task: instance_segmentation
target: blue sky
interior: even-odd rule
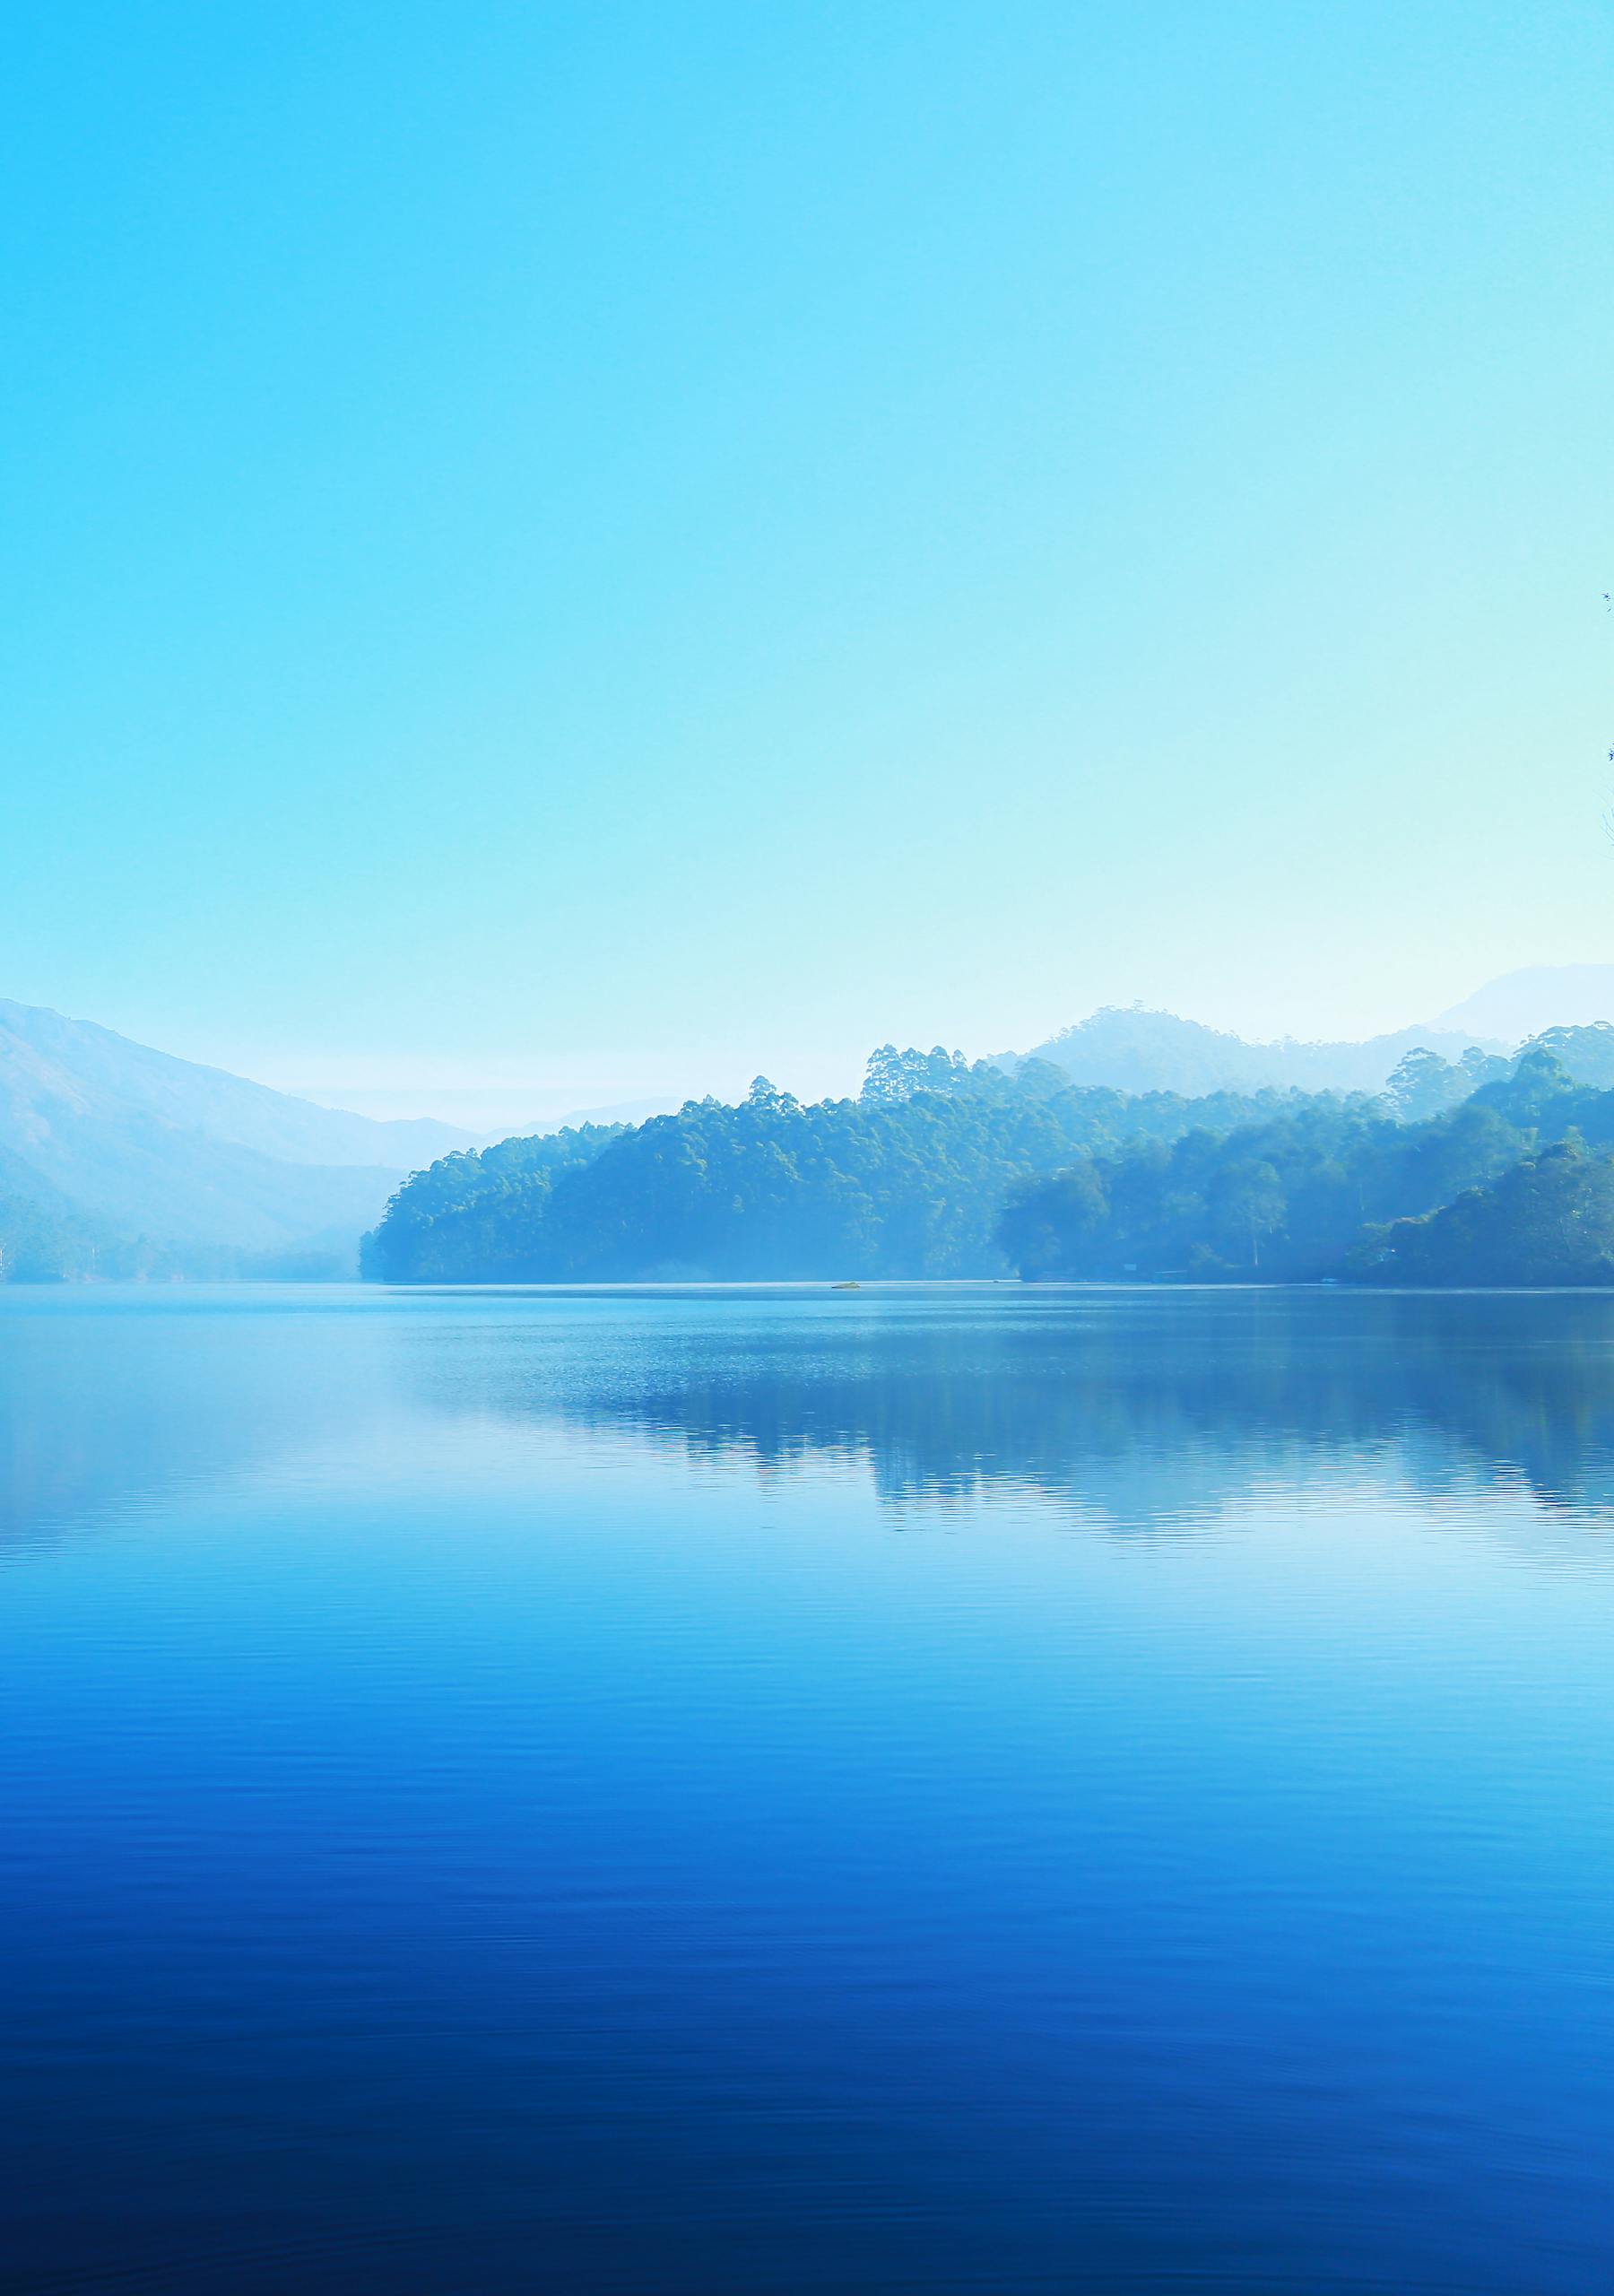
[[[1602,831],[1614,726],[1614,19],[1602,5],[907,5],[203,4],[56,4],[13,20],[0,99],[7,355],[0,366],[0,711],[7,831],[0,987],[185,1053],[369,1106],[471,1113],[739,1086],[759,1067],[803,1091],[848,1084],[877,1040],[1021,1045],[1103,1002],[1150,1001],[1253,1032],[1352,1033],[1428,1014],[1515,964],[1614,958],[1614,849]]]

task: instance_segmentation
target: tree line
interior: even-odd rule
[[[1196,1098],[1073,1086],[1049,1063],[1027,1060],[1012,1074],[950,1051],[877,1050],[859,1097],[805,1104],[759,1077],[738,1106],[707,1098],[638,1126],[587,1126],[447,1157],[401,1187],[364,1250],[365,1274],[383,1281],[600,1282],[997,1276],[1073,1280],[1602,1281],[1614,1252],[1600,1208],[1613,1194],[1614,1090],[1575,1077],[1562,1055],[1608,1067],[1610,1031],[1564,1031],[1513,1062],[1481,1053],[1455,1065],[1411,1052],[1383,1094],[1221,1093]]]
[[[1003,1252],[1024,1277],[1086,1280],[1125,1277],[1455,1283],[1604,1282],[1614,1261],[1614,1233],[1602,1207],[1614,1202],[1614,1163],[1595,1151],[1614,1145],[1614,1091],[1576,1081],[1549,1045],[1538,1043],[1516,1063],[1471,1065],[1485,1080],[1440,1113],[1412,1119],[1396,1110],[1447,1098],[1449,1080],[1430,1076],[1419,1055],[1409,1055],[1401,1091],[1343,1100],[1319,1096],[1224,1133],[1198,1124],[1168,1144],[1133,1139],[1011,1187],[997,1232]]]
[[[1049,1063],[1026,1062],[1014,1075],[944,1050],[900,1052],[887,1045],[872,1055],[862,1095],[805,1104],[759,1077],[737,1107],[708,1098],[636,1126],[587,1127],[445,1159],[400,1188],[364,1251],[365,1273],[386,1281],[794,1280],[834,1276],[1001,1277],[1007,1270],[995,1234],[1006,1192],[1017,1181],[1133,1136],[1169,1142],[1198,1120],[1228,1129],[1268,1115],[1289,1096],[1270,1092],[1201,1100],[1074,1087]]]

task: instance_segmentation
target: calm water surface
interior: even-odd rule
[[[7,2292],[1443,2292],[1603,2296],[1614,2286],[1614,1298],[1040,1292],[1006,1288],[698,1292],[0,1292],[0,2109]]]

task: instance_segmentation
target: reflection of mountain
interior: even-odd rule
[[[1189,1525],[1260,1494],[1371,1472],[1434,1496],[1481,1486],[1526,1486],[1554,1510],[1614,1509],[1614,1298],[1601,1295],[1246,1292],[865,1293],[855,1303],[777,1294],[742,1313],[661,1297],[633,1324],[621,1300],[550,1301],[513,1347],[484,1350],[473,1383],[456,1372],[452,1398],[513,1416],[620,1430],[785,1472],[822,1459],[864,1463],[890,1501],[1033,1492],[1130,1529]]]

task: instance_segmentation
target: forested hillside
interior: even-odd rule
[[[362,1240],[361,1274],[385,1281],[509,1281],[521,1273],[528,1239],[542,1228],[556,1180],[596,1159],[628,1127],[584,1126],[550,1135],[509,1139],[480,1152],[456,1152],[412,1177],[393,1196],[379,1228]]]
[[[1024,1276],[1085,1280],[1120,1277],[1290,1280],[1343,1275],[1367,1280],[1447,1283],[1604,1282],[1614,1261],[1614,1167],[1588,1150],[1614,1144],[1614,1091],[1577,1083],[1544,1042],[1504,1074],[1470,1091],[1459,1105],[1418,1121],[1397,1116],[1395,1092],[1375,1100],[1300,1100],[1261,1121],[1226,1131],[1199,1125],[1167,1147],[1138,1139],[1077,1160],[1060,1172],[1011,1190],[998,1233],[1006,1254]],[[1424,1061],[1405,1063],[1400,1106],[1445,1088]],[[1586,1060],[1597,1048],[1573,1047]]]
[[[1525,1151],[1527,1138],[1498,1112],[1469,1105],[1419,1125],[1400,1124],[1373,1101],[1314,1100],[1224,1135],[1199,1126],[1168,1145],[1139,1138],[1012,1191],[998,1231],[1006,1256],[1026,1277],[1089,1280],[1130,1276],[1293,1280],[1335,1273],[1370,1225],[1431,1209],[1506,1170]]]
[[[1227,1129],[1267,1117],[1285,1105],[1281,1094],[1219,1095],[1193,1103],[1177,1096],[1073,1088],[1048,1064],[1025,1062],[1015,1077],[943,1051],[899,1053],[888,1045],[872,1056],[862,1097],[805,1105],[759,1078],[739,1107],[706,1100],[636,1127],[578,1132],[446,1159],[401,1188],[365,1253],[366,1272],[385,1280],[583,1281],[1002,1275],[1007,1269],[994,1235],[1006,1193],[1016,1181],[1134,1136],[1168,1143],[1195,1122]]]
[[[1467,1285],[1614,1285],[1614,1156],[1592,1154],[1577,1135],[1510,1166],[1489,1187],[1474,1187],[1433,1213],[1399,1220],[1369,1234],[1351,1258],[1349,1272],[1362,1281],[1405,1284]]]
[[[97,1025],[0,999],[0,1280],[50,1280],[159,1274],[351,1276],[359,1240],[409,1165],[467,1136],[436,1122],[384,1123],[320,1107],[130,1041]]]
[[[1542,1188],[1574,1184],[1549,1263],[1601,1267],[1601,1163],[1531,1165],[1554,1142],[1614,1147],[1614,1091],[1575,1080],[1558,1052],[1595,1074],[1614,1048],[1614,1031],[1565,1031],[1512,1064],[1478,1052],[1455,1064],[1415,1048],[1381,1095],[1129,1093],[1070,1085],[1051,1064],[1027,1060],[1013,1074],[944,1051],[875,1053],[860,1098],[804,1105],[760,1079],[737,1108],[707,1099],[637,1126],[588,1127],[446,1158],[401,1187],[365,1250],[365,1272],[384,1281],[597,1282],[993,1276],[1012,1269],[1031,1279],[1297,1280],[1418,1271],[1417,1281],[1524,1281],[1502,1270],[1548,1265],[1544,1247],[1509,1235],[1540,1213]]]

